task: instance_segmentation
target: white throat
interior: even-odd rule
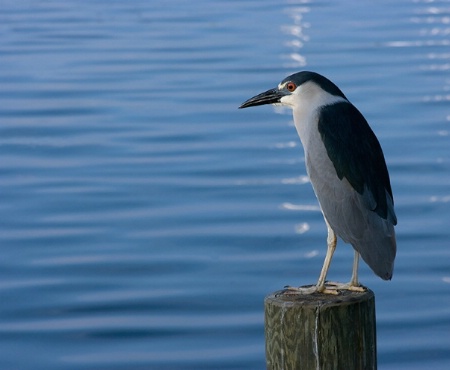
[[[306,153],[312,140],[317,139],[316,135],[319,135],[317,124],[318,124],[318,115],[321,107],[334,104],[338,102],[347,102],[349,101],[339,96],[332,95],[322,89],[314,82],[308,81],[300,86],[291,94],[282,98],[281,103],[292,108],[295,126]]]

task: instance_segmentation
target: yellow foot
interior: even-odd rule
[[[327,282],[321,287],[316,285],[303,287],[299,287],[285,286],[285,290],[283,293],[287,295],[307,295],[315,293],[338,295],[340,290],[344,290],[356,292],[365,292],[366,288],[362,286],[357,286],[350,283]]]
[[[317,292],[317,287],[314,285],[315,286],[299,287],[285,286],[285,289],[283,293],[287,295],[298,295],[296,294],[303,295],[307,295],[312,294]]]
[[[324,286],[320,288],[316,287],[317,291],[323,294],[325,294],[338,295],[339,293],[337,289],[333,289],[335,288],[332,286],[327,286],[327,284],[324,285]]]
[[[303,287],[295,287],[287,286],[285,287],[285,291],[283,293],[288,295],[292,294],[293,295],[309,295],[315,293],[338,295],[339,293],[337,289],[332,289],[334,288],[329,289],[328,287],[324,286],[321,288],[315,285],[311,286]]]
[[[330,282],[326,282],[325,287],[326,285],[326,289],[335,290],[346,290],[356,292],[365,292],[366,288],[362,286],[358,285],[359,286],[354,285],[352,282],[346,283]]]

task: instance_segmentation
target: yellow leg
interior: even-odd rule
[[[334,232],[326,220],[327,227],[328,231],[327,242],[327,251],[323,266],[316,286],[317,291],[321,293],[337,294],[336,290],[332,290],[326,289],[325,284],[327,273],[330,266],[333,255],[336,248],[337,240],[336,236]]]
[[[336,248],[337,240],[336,236],[334,232],[331,228],[327,221],[325,220],[328,229],[327,244],[327,251],[323,266],[316,286],[306,287],[296,287],[286,286],[285,294],[312,294],[317,292],[321,293],[338,295],[337,289],[326,289],[325,282],[328,270],[329,269],[332,257]]]
[[[359,259],[360,255],[356,250],[354,253],[354,259],[353,264],[352,277],[350,282],[346,284],[338,283],[329,283],[325,284],[327,274],[331,261],[333,255],[336,248],[337,240],[336,236],[334,232],[330,226],[326,220],[328,231],[327,244],[328,248],[324,263],[318,282],[315,289],[319,292],[327,294],[338,294],[337,290],[346,290],[358,292],[363,292],[366,290],[359,285],[358,278]]]
[[[350,282],[350,286],[359,287],[358,276],[359,258],[359,254],[355,249],[354,254],[354,259],[352,277]]]
[[[358,277],[359,259],[360,255],[355,249],[354,254],[354,260],[353,264],[352,277],[350,282],[346,284],[337,284],[336,287],[337,289],[353,291],[358,292],[363,292],[366,290],[362,287],[361,287],[358,281]]]
[[[316,286],[306,287],[293,287],[287,286],[286,289],[285,294],[311,294],[316,292],[335,295],[339,294],[339,290],[348,290],[358,292],[363,292],[366,290],[359,285],[358,278],[359,257],[359,253],[355,251],[354,258],[352,276],[351,281],[347,284],[330,282],[325,284],[328,271],[337,243],[337,238],[334,232],[326,220],[325,221],[328,229],[327,244],[327,251],[323,266]]]

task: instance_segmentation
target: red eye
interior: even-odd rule
[[[296,87],[297,88],[296,84],[292,82],[288,82],[286,85],[287,90],[291,92],[295,91]]]

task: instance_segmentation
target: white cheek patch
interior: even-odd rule
[[[292,107],[294,106],[294,95],[292,94],[288,94],[290,95],[286,95],[282,97],[281,96],[280,103],[278,104]]]

